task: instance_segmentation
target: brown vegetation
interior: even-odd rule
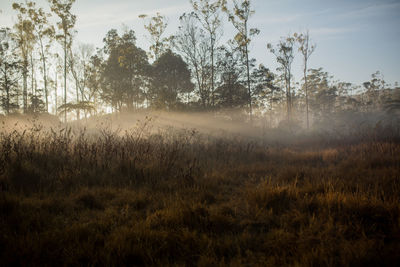
[[[213,266],[218,265],[280,266],[284,265],[335,266],[395,265],[400,263],[400,144],[392,140],[376,138],[373,133],[364,139],[319,137],[315,135],[299,136],[291,144],[231,135],[217,137],[199,133],[194,130],[162,130],[150,133],[146,122],[122,134],[105,128],[95,134],[89,134],[84,130],[65,128],[45,130],[37,126],[25,131],[1,131],[0,136],[0,256],[2,265],[185,265]]]

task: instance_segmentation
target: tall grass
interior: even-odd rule
[[[62,128],[47,130],[37,125],[28,130],[2,131],[0,136],[0,256],[2,265],[186,265],[212,266],[217,265],[279,266],[283,265],[332,266],[399,265],[400,258],[400,144],[390,139],[365,138],[361,140],[345,137],[332,139],[312,136],[300,138],[290,144],[235,136],[211,137],[192,130],[170,130],[150,131],[151,121],[146,121],[128,131],[104,129],[94,131],[83,129]]]

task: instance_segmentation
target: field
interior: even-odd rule
[[[400,261],[400,141],[391,134],[381,135],[376,128],[358,135],[330,136],[310,133],[293,136],[290,142],[264,137],[258,138],[229,133],[214,135],[191,129],[164,128],[150,131],[151,119],[137,124],[132,130],[120,131],[106,127],[94,131],[80,127],[47,128],[34,124],[26,130],[3,126],[0,135],[0,256],[2,266],[31,265],[45,266],[62,265],[90,265],[231,266],[398,266]]]

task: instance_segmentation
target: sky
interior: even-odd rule
[[[386,82],[393,84],[400,79],[400,0],[251,0],[255,13],[249,22],[251,27],[257,28],[261,31],[259,35],[253,38],[250,48],[252,57],[256,58],[258,64],[263,64],[275,72],[277,65],[273,56],[267,49],[267,43],[276,44],[282,36],[309,30],[311,38],[316,45],[316,49],[309,62],[309,68],[322,68],[333,76],[337,80],[360,84],[371,79],[371,74],[378,70],[383,74]],[[166,34],[174,34],[177,30],[179,23],[179,16],[191,10],[190,0],[76,0],[72,11],[77,17],[76,29],[77,31],[76,42],[91,43],[98,47],[102,47],[102,39],[111,28],[122,30],[125,26],[136,31],[139,46],[146,50],[149,44],[146,38],[142,20],[137,17],[141,14],[155,15],[157,11],[167,17],[169,23]],[[11,7],[13,0],[0,0],[0,26],[12,26],[17,16]],[[220,41],[222,45],[234,35],[234,30],[225,17],[224,36]],[[294,63],[294,73],[296,81],[300,81],[302,61],[298,53]],[[37,5],[48,9],[47,0],[37,0]]]

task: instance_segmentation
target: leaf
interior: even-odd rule
[[[251,30],[250,28],[250,36],[258,35],[260,32],[260,30],[256,28],[252,28]]]

